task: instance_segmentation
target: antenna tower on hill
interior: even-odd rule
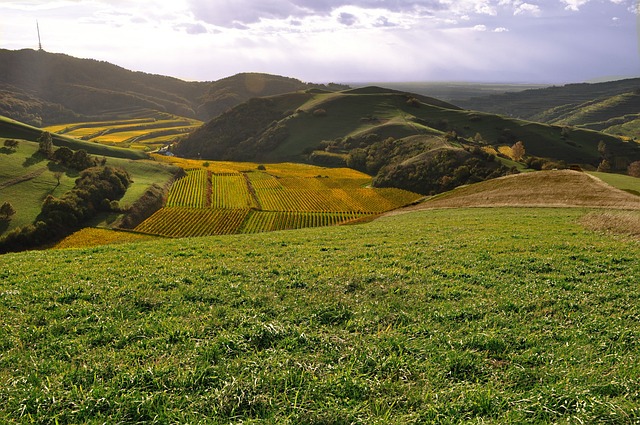
[[[39,29],[39,25],[38,21],[36,21],[37,27],[38,38],[39,46],[39,51],[43,51],[43,50],[41,42],[40,32]]]

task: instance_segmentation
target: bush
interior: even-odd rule
[[[10,149],[15,149],[17,148],[19,143],[17,140],[11,139],[6,139],[4,142],[4,146]]]
[[[629,175],[635,177],[639,177],[640,179],[640,161],[635,161],[628,166],[627,170]]]
[[[3,220],[9,220],[16,212],[16,211],[12,204],[8,202],[4,202],[0,207],[0,219]]]

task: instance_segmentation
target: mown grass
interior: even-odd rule
[[[389,217],[361,226],[129,244],[80,250],[62,250],[4,255],[0,275],[0,422],[67,423],[249,423],[334,424],[477,423],[637,423],[640,419],[640,344],[640,290],[638,286],[640,246],[636,241],[589,232],[577,222],[587,209],[471,209],[426,211]]]

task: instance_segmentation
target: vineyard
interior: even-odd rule
[[[154,150],[172,142],[176,137],[188,133],[202,124],[200,121],[157,111],[139,110],[140,118],[90,122],[62,124],[46,127],[47,131],[99,143],[148,151]]]
[[[135,228],[136,232],[173,237],[182,237],[261,232],[338,225],[369,217],[415,202],[421,195],[399,189],[387,188],[383,189],[364,187],[372,181],[369,176],[351,169],[327,168],[298,164],[270,164],[266,166],[258,164],[191,160],[155,156],[160,160],[184,167],[186,176],[175,182],[168,195],[166,206]]]

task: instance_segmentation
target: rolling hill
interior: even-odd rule
[[[376,176],[374,184],[380,186],[394,186],[425,194],[447,190],[455,186],[505,174],[516,164],[503,158],[496,162],[484,152],[495,152],[501,146],[509,146],[522,140],[530,157],[544,158],[551,168],[574,163],[593,170],[603,160],[597,146],[602,142],[606,143],[611,160],[622,170],[628,163],[640,159],[640,146],[600,132],[538,123],[461,109],[451,104],[428,97],[375,87],[337,92],[307,91],[251,100],[230,110],[211,121],[180,141],[174,152],[179,155],[194,158],[266,162],[291,161],[309,161],[324,165],[346,165]]]
[[[640,138],[640,78],[599,83],[585,83],[526,90],[518,92],[500,94],[456,100],[452,102],[468,109],[500,114],[517,118],[554,124],[588,128],[637,139]]]
[[[406,211],[434,208],[493,207],[590,207],[640,210],[640,192],[631,193],[614,187],[589,174],[570,170],[555,170],[513,175],[458,188],[436,196],[415,206],[407,207]],[[618,176],[635,184],[635,188],[640,188],[640,179],[627,176]]]
[[[295,79],[256,73],[239,74],[216,82],[188,82],[176,78],[131,71],[106,62],[26,49],[17,51],[0,49],[0,114],[24,122],[38,126],[64,123],[129,117],[129,111],[144,108],[186,117],[208,120],[230,107],[256,96],[269,95],[314,87],[327,88],[327,86],[308,84]]]

